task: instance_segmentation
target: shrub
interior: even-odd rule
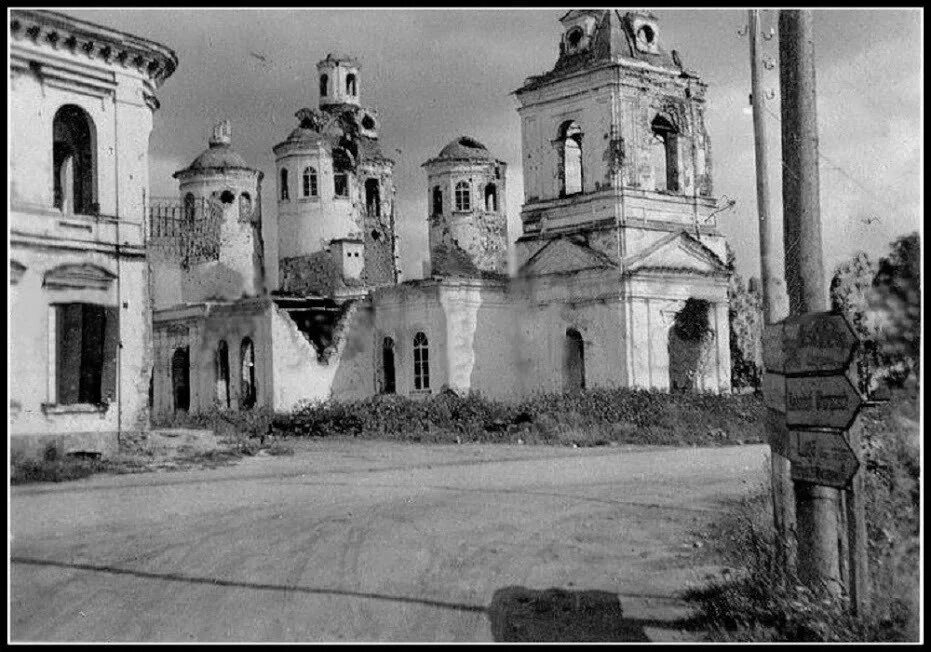
[[[490,400],[476,393],[461,396],[448,390],[418,401],[395,395],[384,395],[353,401],[334,401],[302,404],[292,413],[275,416],[274,429],[284,435],[319,437],[341,435],[345,436],[444,441],[571,443],[593,445],[611,442],[664,444],[750,442],[763,441],[764,410],[759,397],[681,393],[675,394],[638,390],[597,388],[575,393],[542,394],[516,402]]]

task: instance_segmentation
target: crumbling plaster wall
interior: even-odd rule
[[[268,299],[254,299],[250,301],[219,304],[199,304],[156,314],[155,337],[156,361],[154,371],[154,415],[165,416],[174,411],[171,361],[175,350],[183,346],[189,346],[190,411],[208,410],[218,404],[217,385],[216,352],[221,339],[227,342],[229,356],[231,409],[240,409],[241,347],[244,338],[249,337],[253,342],[256,395],[256,406],[271,406],[273,399],[273,372],[270,319],[271,303]]]
[[[524,380],[523,392],[562,392],[564,385],[563,360],[567,329],[575,329],[582,335],[584,347],[586,387],[619,387],[627,384],[623,316],[620,306],[620,291],[617,271],[590,270],[566,274],[556,274],[520,280],[517,285],[524,298],[524,313],[519,320],[519,337],[520,357],[517,371]]]
[[[272,404],[276,410],[289,411],[303,401],[350,400],[371,396],[374,392],[373,320],[371,306],[364,305],[353,308],[353,313],[340,327],[335,352],[323,361],[319,353],[284,310],[274,306],[270,313],[273,378],[273,395]]]
[[[668,346],[669,330],[673,324],[676,314],[689,298],[703,299],[710,302],[709,326],[712,332],[704,373],[698,382],[698,389],[716,393],[730,391],[730,361],[727,280],[709,277],[654,273],[627,279],[624,286],[624,308],[629,326],[627,331],[629,368],[632,387],[669,390],[669,365]]]

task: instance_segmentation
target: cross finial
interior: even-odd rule
[[[231,142],[231,124],[229,120],[222,120],[215,125],[209,143],[211,146],[220,145],[229,145]]]

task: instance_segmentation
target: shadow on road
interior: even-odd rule
[[[259,583],[167,573],[159,573],[91,564],[67,562],[14,556],[10,560],[12,564],[43,566],[128,576],[146,579],[249,589],[351,597],[414,604],[456,611],[487,614],[494,640],[501,642],[649,642],[643,627],[675,628],[683,624],[678,622],[624,618],[617,593],[595,590],[573,591],[557,588],[537,590],[516,586],[496,590],[489,607],[421,598],[307,586]]]
[[[645,626],[669,628],[678,625],[672,622],[624,618],[621,605],[616,593],[596,590],[571,591],[558,588],[536,590],[518,586],[510,586],[496,591],[488,608],[488,615],[494,640],[500,642],[646,642],[650,641],[644,630]]]
[[[49,566],[75,570],[98,572],[119,575],[127,575],[140,578],[157,580],[271,591],[292,592],[309,594],[343,596],[418,604],[457,611],[474,612],[484,612],[485,608],[479,605],[473,605],[404,596],[396,596],[374,593],[296,585],[258,583],[205,577],[191,576],[173,573],[158,573],[100,565],[64,562],[23,557],[11,557],[11,564],[19,564],[39,566]]]

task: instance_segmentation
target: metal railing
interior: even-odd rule
[[[207,198],[194,198],[185,202],[175,198],[160,198],[154,197],[149,199],[149,222],[148,247],[164,255],[178,259],[183,267],[187,269],[190,265],[219,260],[219,255],[221,226],[223,217],[223,208],[217,203]]]

